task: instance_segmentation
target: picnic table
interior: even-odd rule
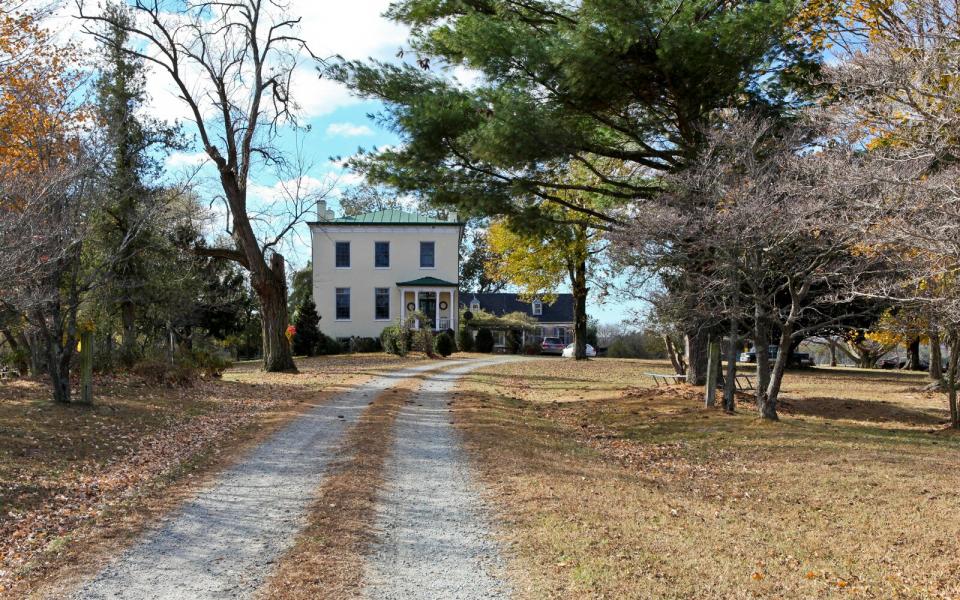
[[[657,387],[673,385],[686,382],[686,375],[655,373],[650,372],[643,374],[653,379]],[[735,377],[735,383],[737,391],[749,391],[755,389],[755,377],[750,375],[738,374]],[[724,386],[724,379],[721,373],[718,379],[718,386]]]
[[[0,367],[0,381],[6,381],[12,379],[16,377],[20,377],[20,373],[18,370],[6,367]]]
[[[643,374],[653,379],[658,388],[661,384],[666,385],[674,385],[686,382],[686,376],[684,375],[658,373],[645,373]]]
[[[755,389],[755,375],[735,374],[735,384],[737,391],[749,391]],[[722,371],[718,378],[718,387],[722,387],[725,385],[725,381]]]

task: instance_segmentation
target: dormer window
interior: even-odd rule
[[[470,304],[470,309],[473,311],[478,311],[480,308],[480,304],[478,299],[477,298],[473,298]]]
[[[542,302],[539,300],[534,300],[532,304],[532,314],[535,316],[542,316]]]

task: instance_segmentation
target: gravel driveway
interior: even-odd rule
[[[467,371],[501,361],[497,360],[461,366],[430,376],[411,404],[407,404],[398,416],[394,432],[395,444],[385,472],[386,488],[379,501],[375,531],[380,536],[366,565],[364,594],[371,599],[472,599],[509,597],[509,590],[495,575],[500,566],[499,549],[493,540],[477,485],[473,478],[458,435],[450,423],[450,393],[458,377]]]
[[[269,574],[276,559],[293,541],[297,532],[303,527],[306,510],[315,494],[325,469],[341,441],[345,431],[358,417],[377,393],[408,376],[451,363],[432,363],[378,377],[309,411],[258,447],[244,460],[223,473],[205,490],[163,521],[159,526],[76,592],[74,598],[201,599],[249,597]]]

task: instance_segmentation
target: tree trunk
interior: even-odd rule
[[[15,367],[21,375],[27,375],[30,369],[30,349],[22,333],[15,334],[4,328],[3,333],[9,346],[15,352],[17,360]]]
[[[830,351],[831,356],[830,367],[837,367],[837,348],[838,342],[833,338],[831,336],[828,340]]]
[[[578,261],[574,270],[574,280],[572,284],[572,291],[574,306],[574,330],[575,360],[583,360],[587,358],[586,348],[587,324],[586,304],[588,293],[586,278],[586,261]]]
[[[713,408],[716,403],[716,391],[720,370],[720,342],[712,339],[708,342],[708,360],[705,403],[706,408]]]
[[[665,349],[669,359],[677,375],[684,375],[686,372],[686,368],[678,355],[672,339],[667,333],[662,336],[665,345]]]
[[[948,401],[950,413],[950,423],[952,428],[956,429],[960,429],[960,409],[958,409],[957,389],[958,365],[960,362],[960,331],[952,331],[950,337],[950,354],[947,378],[948,396]]]
[[[289,342],[286,336],[286,329],[289,323],[287,308],[287,290],[284,269],[284,258],[275,252],[271,257],[271,268],[251,282],[260,300],[263,340],[263,369],[269,372],[296,371]]]
[[[123,367],[129,368],[135,365],[139,358],[139,354],[136,343],[136,308],[134,303],[129,300],[123,300],[120,305],[121,321],[122,328],[121,335],[120,362]]]
[[[708,335],[698,327],[687,331],[685,338],[686,383],[689,385],[701,386],[705,385],[707,378],[708,342]]]
[[[941,344],[939,328],[934,325],[929,328],[928,333],[930,348],[928,373],[931,380],[940,382],[943,378],[943,370]]]
[[[736,380],[738,351],[737,342],[739,334],[739,323],[736,317],[730,318],[729,342],[727,348],[727,357],[726,374],[724,384],[723,403],[723,407],[726,412],[731,413],[735,412],[736,398]]]
[[[770,380],[769,348],[766,313],[758,303],[755,307],[754,345],[756,356],[757,372],[756,399],[757,409],[763,416],[767,406],[767,393]]]
[[[778,420],[777,407],[779,394],[786,367],[790,360],[792,344],[792,327],[783,327],[778,345],[777,356],[770,374],[769,381],[764,397],[764,401],[760,408],[762,418],[770,420]]]
[[[58,328],[53,332],[47,332],[46,336],[48,372],[52,386],[54,402],[60,404],[69,404],[71,400],[70,373],[70,366],[72,355],[70,345],[75,343],[75,339],[67,339],[65,345],[61,345],[60,340],[64,338]]]
[[[907,370],[916,371],[920,370],[920,336],[918,335],[910,340],[907,346],[907,350],[908,358],[906,368]]]
[[[81,379],[80,388],[80,404],[92,405],[93,401],[92,380],[94,356],[95,349],[94,342],[94,336],[92,331],[84,330],[80,335],[80,365],[81,371],[80,375]]]
[[[35,332],[28,337],[31,357],[31,364],[30,366],[31,376],[40,377],[48,372],[47,364],[48,360],[46,351],[44,350],[44,346],[38,334]]]

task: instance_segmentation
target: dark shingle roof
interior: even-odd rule
[[[457,287],[458,284],[433,277],[423,277],[414,280],[403,282],[397,282],[397,286],[421,286],[444,287]]]
[[[514,312],[522,312],[542,322],[573,322],[573,294],[557,294],[555,302],[551,304],[544,302],[542,306],[542,315],[534,316],[532,312],[532,303],[520,300],[518,294],[508,293],[483,293],[461,292],[460,297],[461,306],[468,309],[475,297],[479,301],[481,309],[497,316],[501,316]]]
[[[395,209],[387,209],[353,216],[346,216],[327,221],[322,221],[318,224],[345,225],[416,225],[459,226],[463,224],[455,221],[443,220],[428,216]]]

